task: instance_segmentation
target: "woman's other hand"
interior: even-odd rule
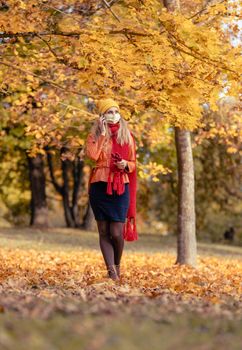
[[[120,169],[124,169],[127,165],[128,164],[126,160],[122,159],[121,161],[118,161],[115,163],[118,168]]]

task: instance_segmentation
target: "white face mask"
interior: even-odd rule
[[[104,114],[104,116],[107,122],[113,123],[117,123],[120,119],[121,117],[119,113],[117,112],[114,114],[110,114],[112,113],[108,114],[108,113]]]

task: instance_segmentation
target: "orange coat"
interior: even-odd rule
[[[96,164],[93,168],[90,177],[89,183],[91,183],[99,181],[103,181],[108,182],[109,170],[111,158],[112,144],[112,140],[101,134],[97,140],[90,134],[89,134],[87,138],[85,149],[85,155],[96,162]],[[130,146],[128,159],[124,159],[128,161],[128,169],[125,169],[125,172],[133,172],[136,166],[135,161],[135,143],[132,137],[132,146]],[[124,173],[124,183],[129,183],[129,178],[127,173]],[[111,181],[113,181],[113,174],[111,174]]]

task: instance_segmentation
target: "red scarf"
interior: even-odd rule
[[[107,190],[107,194],[112,194],[112,189],[117,191],[117,194],[121,195],[125,190],[124,180],[123,179],[125,171],[124,169],[120,169],[115,165],[115,161],[123,159],[127,160],[129,155],[129,144],[120,145],[117,141],[117,132],[121,124],[117,123],[115,124],[108,124],[111,132],[112,142],[112,157],[110,163],[110,170],[108,179]],[[133,241],[138,239],[136,227],[136,195],[137,179],[136,166],[134,172],[128,173],[129,181],[130,201],[128,210],[127,214],[127,218],[126,222],[124,226],[123,233],[124,239],[128,241]],[[113,173],[113,183],[112,185],[111,178],[111,173]],[[136,154],[135,156],[135,162],[136,160]],[[131,134],[133,138],[134,139],[133,135]]]

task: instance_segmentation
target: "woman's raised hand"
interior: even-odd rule
[[[104,135],[105,137],[106,133],[106,120],[104,116],[102,114],[99,119],[100,126],[101,130],[101,135]]]

